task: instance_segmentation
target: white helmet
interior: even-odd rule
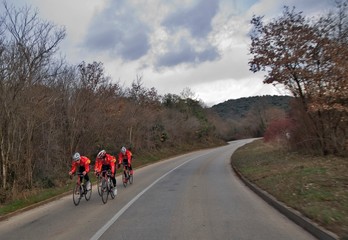
[[[72,159],[75,161],[81,160],[80,159],[81,157],[79,153],[77,152],[73,155]]]
[[[126,148],[124,146],[121,148],[121,151],[124,155],[126,152]]]
[[[98,153],[97,158],[104,158],[106,154],[106,151],[104,150],[102,150]]]

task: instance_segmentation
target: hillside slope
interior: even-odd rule
[[[286,96],[273,96],[268,95],[264,96],[258,96],[235,99],[232,99],[212,106],[211,109],[224,119],[230,119],[237,120],[244,117],[252,108],[259,107],[267,108],[270,107],[276,107],[285,110],[287,113],[289,110],[289,105],[290,101],[294,97]]]

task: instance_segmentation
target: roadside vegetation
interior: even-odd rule
[[[299,211],[305,216],[327,229],[337,234],[342,239],[348,239],[348,157],[326,156],[318,156],[308,155],[288,150],[286,144],[265,143],[261,138],[238,149],[231,157],[231,164],[237,168],[244,177],[288,206]]]
[[[336,8],[326,15],[313,17],[308,17],[294,8],[284,7],[282,14],[275,19],[265,20],[264,16],[254,16],[251,21],[252,27],[250,53],[253,57],[249,62],[250,70],[254,72],[265,72],[264,84],[280,84],[290,91],[294,98],[289,115],[284,119],[276,119],[275,121],[280,128],[279,134],[287,135],[293,149],[300,150],[314,154],[328,155],[326,154],[346,155],[348,146],[348,72],[347,68],[348,62],[348,0],[336,1]]]

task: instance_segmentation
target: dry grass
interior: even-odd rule
[[[250,144],[244,146],[236,151],[232,157],[232,162],[246,178],[289,206],[299,211],[309,218],[325,228],[337,234],[342,239],[348,239],[348,159],[335,157],[321,157],[305,156],[294,152],[290,152],[277,146],[266,144],[261,140],[257,140]]]

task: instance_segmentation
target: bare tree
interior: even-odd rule
[[[42,83],[51,72],[51,67],[53,57],[58,49],[58,44],[62,41],[65,36],[65,30],[45,21],[39,20],[37,12],[33,11],[28,7],[22,8],[18,10],[4,2],[4,14],[1,19],[2,44],[1,59],[1,105],[0,140],[1,164],[1,185],[2,189],[6,189],[10,180],[12,188],[24,183],[31,187],[33,182],[33,169],[35,165],[34,142],[34,130],[42,123],[37,120],[38,112],[36,108],[40,103],[44,101],[45,96],[37,85]]]
[[[335,34],[340,38],[334,38],[333,30],[337,28],[342,30],[348,24],[341,24],[346,17],[340,10],[339,20],[335,20],[331,15],[327,17],[312,23],[303,16],[301,12],[285,7],[282,16],[264,25],[262,17],[254,17],[251,22],[254,26],[251,36],[252,43],[250,49],[253,58],[249,63],[252,72],[267,71],[264,83],[282,84],[290,90],[295,97],[299,99],[302,104],[303,112],[311,122],[307,127],[313,129],[314,136],[307,136],[319,145],[323,154],[341,152],[345,150],[344,144],[347,138],[347,133],[342,134],[336,130],[346,128],[347,124],[345,120],[347,116],[347,71],[348,49],[347,41],[342,41],[342,34]],[[346,8],[346,4],[341,4],[338,9]]]

